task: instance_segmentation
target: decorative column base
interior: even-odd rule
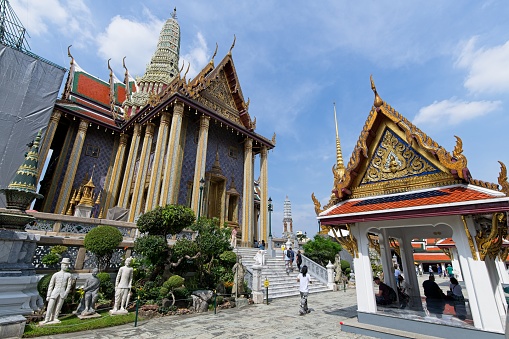
[[[12,316],[0,317],[0,338],[21,338],[24,332],[26,322],[26,318],[20,315],[10,315]]]
[[[275,251],[273,247],[273,241],[272,236],[269,236],[268,245],[267,253],[270,257],[274,258],[275,256]]]
[[[263,292],[261,286],[261,274],[262,266],[260,265],[254,265],[252,266],[253,274],[252,287],[253,301],[256,305],[257,304],[263,303]]]

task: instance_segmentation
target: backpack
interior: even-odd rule
[[[291,259],[292,257],[293,251],[290,250],[286,250],[286,254],[287,258]]]

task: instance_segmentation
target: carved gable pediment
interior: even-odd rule
[[[360,182],[360,186],[373,183],[425,175],[440,173],[442,171],[438,168],[390,129],[385,128],[377,145],[372,157],[369,162],[366,170]]]
[[[200,96],[196,99],[205,106],[231,121],[239,125],[242,125],[239,112],[235,104],[234,98],[227,80],[224,69],[218,73],[217,79],[213,80],[207,88],[200,92]]]

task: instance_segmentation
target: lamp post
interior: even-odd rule
[[[198,220],[200,217],[201,213],[202,197],[205,181],[203,178],[198,182],[200,183],[199,188],[199,203],[198,216]]]
[[[272,200],[269,196],[268,203],[269,222],[269,236],[268,247],[268,251],[271,257],[275,257],[275,252],[273,248],[272,234],[271,229],[271,214],[273,210]]]

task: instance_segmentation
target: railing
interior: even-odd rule
[[[302,266],[305,265],[308,267],[308,272],[313,275],[316,279],[323,283],[327,285],[328,281],[327,270],[326,268],[313,261],[307,257],[301,254],[302,258]]]

